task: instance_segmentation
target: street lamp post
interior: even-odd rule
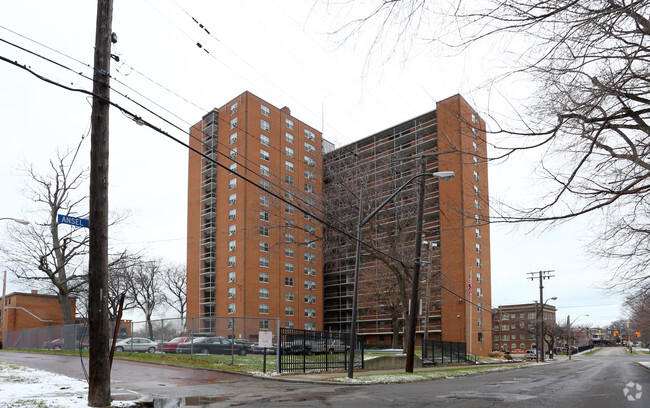
[[[430,285],[432,262],[432,256],[433,248],[437,248],[437,243],[433,242],[423,241],[423,244],[429,246],[428,257],[428,266],[426,280],[425,305],[425,318],[423,339],[428,341],[429,323],[429,317],[430,295]]]
[[[4,323],[5,319],[4,315],[5,315],[4,309],[6,290],[6,269],[3,274],[3,280],[2,297],[0,303],[0,333],[1,331],[0,343],[4,348],[5,341],[4,343],[5,335],[5,328]],[[0,220],[9,220],[24,225],[28,225],[31,223],[26,220],[7,217],[2,217]]]
[[[571,327],[570,315],[567,315],[567,348],[569,359],[570,361],[572,356],[571,347],[571,330],[570,325]],[[589,314],[582,314],[584,315],[580,315],[573,320],[573,324],[574,323],[582,316],[589,316]]]
[[[537,315],[537,323],[540,324],[540,339],[539,337],[541,348],[541,361],[544,362],[544,339],[545,335],[544,328],[544,314],[543,310],[549,300],[557,300],[557,297],[552,297],[547,299],[542,303],[539,311]],[[539,363],[539,355],[537,360]],[[541,313],[541,320],[539,319]],[[539,346],[538,349],[539,352]]]
[[[351,332],[350,351],[348,369],[348,378],[353,378],[354,361],[355,355],[357,333],[356,332],[358,301],[359,271],[360,266],[361,246],[362,228],[368,222],[399,193],[417,178],[422,178],[428,176],[433,176],[443,180],[452,180],[456,174],[452,171],[443,171],[428,173],[423,171],[413,176],[386,199],[374,210],[366,217],[362,219],[363,199],[363,186],[361,189],[359,199],[359,211],[356,248],[353,299],[353,305],[351,327]],[[414,270],[414,287],[417,291],[417,282],[419,270],[419,250],[421,246],[422,239],[421,234],[421,218],[418,212],[418,224],[416,227],[416,259],[414,263],[414,269],[417,267],[417,272]],[[424,159],[421,159],[422,167],[424,167]],[[420,189],[423,190],[423,183],[421,183]],[[407,365],[408,363],[408,348],[407,350]],[[410,303],[413,304],[413,298]]]

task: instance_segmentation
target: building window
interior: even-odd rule
[[[476,243],[476,252],[478,253],[482,253],[481,245],[480,243]]]
[[[294,167],[293,163],[289,161],[285,161],[285,169],[292,172],[294,171]]]
[[[481,234],[479,229],[477,227],[475,230],[476,238],[481,238]]]
[[[473,162],[475,166],[478,166],[479,164],[478,158],[475,156],[473,156]]]
[[[236,272],[229,272],[228,275],[228,282],[235,282],[236,280]]]
[[[237,133],[234,133],[230,135],[229,140],[230,144],[233,144],[237,142]]]
[[[316,274],[316,268],[312,266],[305,266],[304,269],[305,275],[311,276],[315,276]]]
[[[267,304],[260,304],[259,307],[259,313],[262,314],[269,314],[269,305]]]
[[[472,113],[472,121],[474,124],[478,124],[478,118],[476,114],[474,113]]]
[[[291,120],[287,118],[285,121],[285,124],[288,129],[293,130],[294,130],[294,122]]]
[[[481,332],[476,333],[478,334],[478,342],[482,342],[484,341],[483,338],[483,333]]]
[[[305,280],[304,283],[304,288],[310,290],[315,290],[316,288],[316,282],[311,280]]]
[[[316,258],[315,254],[307,252],[305,252],[304,255],[304,260],[307,262],[314,263],[316,262]]]
[[[478,225],[482,224],[481,223],[480,215],[479,214],[475,214],[475,223]]]
[[[482,276],[480,272],[477,272],[476,275],[476,279],[478,283],[482,283]]]
[[[285,291],[285,301],[294,301],[294,292],[289,291]]]
[[[235,178],[229,180],[229,189],[232,189],[236,188],[237,184],[237,179],[233,179]]]
[[[270,117],[270,109],[267,107],[263,105],[261,105],[261,113],[263,116]]]
[[[234,240],[230,240],[228,246],[228,250],[231,252],[236,250],[236,241]]]
[[[476,128],[472,128],[472,133],[475,138],[479,138],[479,134]]]
[[[232,118],[230,122],[230,128],[231,130],[237,128],[238,118]]]
[[[286,134],[285,132],[285,138],[286,142],[293,144],[294,142],[294,136],[287,132]]]
[[[292,306],[285,306],[285,316],[294,316],[294,307]],[[288,291],[287,293],[289,293]]]
[[[229,256],[228,259],[228,267],[235,267],[236,265],[236,256]]]
[[[260,320],[259,323],[259,329],[262,330],[268,330],[269,328],[269,320]]]
[[[483,303],[478,303],[477,306],[477,310],[478,312],[482,312],[483,311],[482,304]]]
[[[315,304],[316,302],[316,295],[312,294],[306,294],[305,293],[304,298],[305,303],[311,304]]]
[[[304,142],[304,147],[305,151],[311,154],[315,154],[316,152],[316,150],[314,146],[307,142]]]
[[[288,200],[293,201],[294,199],[294,194],[293,192],[289,190],[285,190],[285,196]]]
[[[260,149],[260,158],[263,160],[268,161],[270,160],[270,156],[269,152],[263,149]]]
[[[260,241],[259,243],[259,247],[260,251],[264,252],[268,252],[269,250],[269,243],[265,241]]]
[[[262,195],[260,197],[260,205],[269,207],[268,206],[270,205],[270,199],[268,196]]]
[[[230,174],[231,174],[235,173],[237,170],[237,163],[233,163],[229,165]]]
[[[479,174],[477,170],[475,170],[473,171],[474,175],[474,179],[477,181],[481,180],[480,179]]]
[[[270,131],[270,126],[269,122],[266,121],[262,119],[260,121],[260,126],[262,130],[266,131]]]
[[[234,193],[229,196],[229,205],[232,205],[236,203],[236,193]]]
[[[305,182],[304,189],[305,191],[309,193],[316,194],[316,187],[313,185],[306,183]]]
[[[228,219],[231,220],[235,220],[236,218],[236,209],[230,209],[228,213]]]
[[[307,129],[305,129],[304,132],[305,137],[310,140],[313,141],[315,141],[315,134],[309,130]]]
[[[480,258],[476,258],[476,264],[478,268],[482,268],[481,258],[480,260]]]
[[[305,224],[304,229],[307,232],[313,235],[316,235],[316,228],[314,226],[307,224]]]
[[[235,104],[231,105],[230,109],[230,113],[231,115],[237,112],[238,110],[238,103],[233,103]]]
[[[290,229],[294,228],[294,222],[293,220],[289,218],[285,218],[285,227],[290,228]]]
[[[269,221],[269,212],[267,211],[261,210],[260,213],[260,220],[265,221]]]
[[[285,212],[288,214],[294,214],[294,208],[293,206],[289,204],[285,204]]]
[[[260,226],[260,235],[262,236],[269,237],[269,228],[265,226]]]
[[[294,186],[294,180],[293,176],[287,175],[285,175],[285,183],[289,185]]]
[[[315,318],[316,316],[316,309],[314,308],[305,308],[304,311],[304,316],[306,317]]]
[[[267,288],[259,288],[259,298],[268,299],[269,299],[269,289]]]
[[[260,164],[260,175],[265,176],[270,176],[270,170],[268,166]]]
[[[294,324],[293,321],[285,321],[285,328],[289,329],[293,329],[294,328]]]
[[[229,303],[228,306],[228,314],[234,314],[236,309],[235,307],[235,303]]]
[[[479,327],[483,327],[483,324],[482,317],[478,317],[477,320],[477,326]]]
[[[236,234],[236,225],[230,225],[228,228],[228,235],[231,236],[232,236]]]
[[[307,165],[311,167],[315,167],[316,165],[316,161],[312,158],[305,156],[304,157],[304,161]]]
[[[474,190],[477,195],[481,194],[480,193],[479,187],[476,185],[474,185]]]
[[[305,322],[304,326],[305,328],[305,330],[314,331],[316,330],[316,324],[313,322]]]
[[[294,249],[290,247],[285,247],[285,256],[294,258],[293,257],[294,255]]]
[[[269,273],[263,272],[259,272],[259,282],[264,283],[269,283]]]
[[[479,150],[478,146],[476,142],[472,142],[474,152],[479,152]]]
[[[305,168],[304,173],[305,178],[310,180],[314,181],[316,180],[316,176],[315,172],[313,172]]]
[[[235,298],[236,294],[236,288],[232,287],[234,288],[228,288],[228,292],[227,297],[230,298]]]
[[[268,180],[264,179],[261,179],[259,183],[260,187],[265,190],[269,191],[270,184]]]
[[[309,238],[304,238],[305,245],[307,248],[316,249],[316,241]]]
[[[294,271],[294,264],[291,262],[285,262],[285,271],[288,272],[293,273]]]
[[[285,233],[285,242],[290,244],[293,243],[294,243],[294,235],[291,233]]]
[[[285,153],[287,157],[293,158],[294,156],[294,151],[293,149],[289,147],[285,147]]]
[[[476,209],[480,209],[480,204],[478,199],[475,199],[474,201],[474,205]]]
[[[294,286],[294,279],[291,277],[285,277],[285,286],[292,287]]]
[[[229,157],[232,159],[235,159],[233,158],[237,157],[237,147],[233,147],[235,148],[230,149]]]
[[[483,298],[482,290],[479,286],[477,289],[477,297],[481,298],[482,296]]]
[[[269,258],[264,256],[260,256],[259,259],[259,266],[261,267],[268,268],[269,266]]]
[[[264,135],[260,135],[260,143],[267,146],[270,146],[270,138],[268,136]]]

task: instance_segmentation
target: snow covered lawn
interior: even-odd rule
[[[64,376],[0,361],[0,408],[88,408],[87,394],[89,386],[86,382]],[[112,407],[122,407],[131,405],[125,401],[118,401],[112,403]]]

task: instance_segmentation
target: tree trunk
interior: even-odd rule
[[[64,325],[69,325],[74,324],[74,317],[72,313],[72,309],[70,305],[70,300],[67,292],[58,291],[57,295],[60,306]]]
[[[391,318],[392,330],[392,337],[391,348],[396,350],[399,346],[399,320],[397,315],[396,314],[392,314]]]

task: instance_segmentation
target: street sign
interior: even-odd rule
[[[81,227],[88,228],[88,219],[79,218],[70,216],[61,215],[59,214],[57,218],[59,224],[67,224],[72,225],[77,227]]]
[[[272,332],[270,331],[259,331],[259,343],[258,343],[260,347],[269,348],[273,347],[272,336]]]

